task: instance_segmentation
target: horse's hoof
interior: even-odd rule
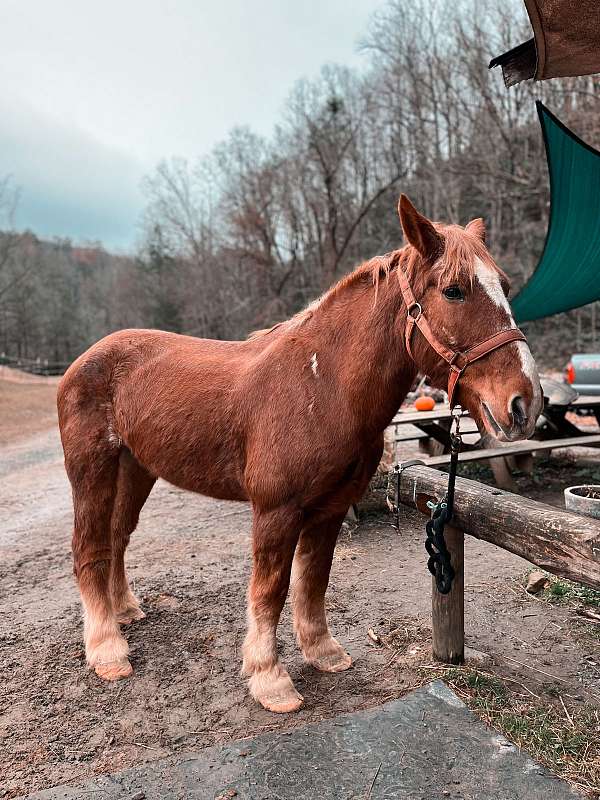
[[[142,610],[142,609],[138,607],[136,608],[128,608],[121,612],[117,614],[117,620],[120,625],[127,625],[140,620],[146,618],[146,614]]]
[[[269,669],[255,671],[249,681],[249,688],[252,695],[265,709],[275,713],[290,713],[299,710],[304,702],[303,697],[297,692],[289,675],[281,665],[278,664]]]
[[[313,667],[322,672],[335,673],[347,670],[352,666],[352,658],[342,650],[341,652],[310,659],[309,662]]]
[[[291,713],[300,709],[304,703],[303,697],[294,688],[291,692],[281,695],[267,695],[255,698],[265,709],[274,713]]]
[[[352,658],[334,638],[330,636],[323,638],[308,648],[304,649],[304,657],[306,661],[319,671],[331,673],[335,673],[347,670],[352,666]]]
[[[128,659],[121,659],[123,660],[102,664],[97,664],[94,668],[96,673],[101,679],[109,681],[115,681],[129,677],[133,674],[133,669]]]

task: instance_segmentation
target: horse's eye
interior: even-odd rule
[[[442,291],[446,299],[453,301],[464,301],[464,295],[459,286],[449,286]]]

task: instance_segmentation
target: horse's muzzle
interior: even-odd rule
[[[495,415],[490,407],[485,401],[480,401],[484,420],[488,429],[499,441],[512,442],[529,438],[535,430],[535,423],[541,411],[542,403],[536,394],[529,401],[520,395],[515,395],[510,398],[506,412],[506,419],[498,419],[499,415]]]

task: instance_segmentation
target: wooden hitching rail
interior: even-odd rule
[[[445,529],[446,540],[458,578],[449,595],[440,595],[433,582],[433,634],[434,658],[449,663],[461,663],[464,657],[464,534],[492,543],[517,555],[551,573],[600,590],[600,520],[569,512],[464,478],[456,478],[453,526]],[[426,515],[431,514],[426,501],[442,499],[446,491],[447,475],[427,466],[414,465],[403,470],[400,479],[400,504],[416,508]],[[388,496],[390,504],[396,505],[397,477],[395,473],[390,473]]]

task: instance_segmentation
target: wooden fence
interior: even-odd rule
[[[15,369],[35,375],[44,376],[55,376],[62,375],[69,366],[69,362],[58,362],[39,358],[35,359],[11,357],[3,353],[0,353],[0,365],[8,368]]]
[[[595,589],[600,589],[600,520],[569,512],[464,478],[456,478],[453,525],[445,528],[445,537],[456,576],[450,594],[441,595],[432,581],[433,652],[435,659],[448,663],[461,663],[464,659],[464,534],[484,540],[518,555],[552,574],[584,584]],[[428,517],[431,513],[427,503],[441,499],[446,491],[448,476],[430,467],[415,465],[401,471],[398,498],[396,474],[391,473],[388,488],[388,502],[416,508]]]

